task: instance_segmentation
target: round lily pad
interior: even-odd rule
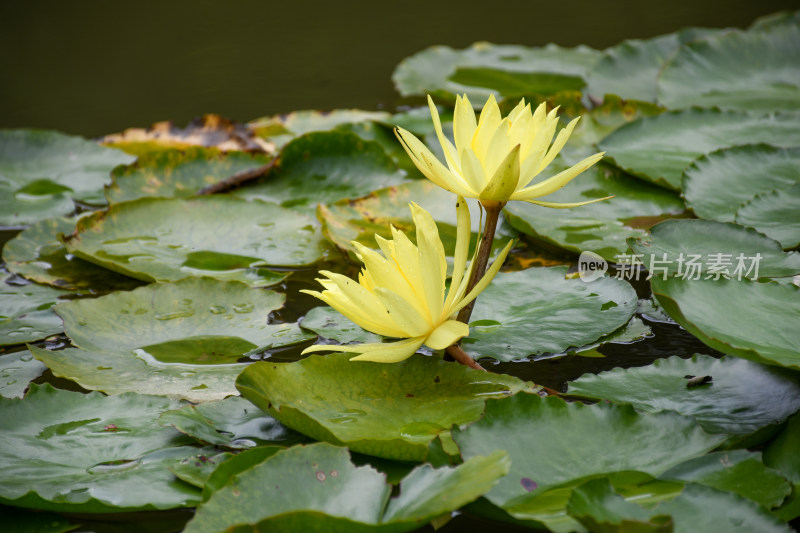
[[[800,252],[783,252],[779,243],[752,229],[730,223],[698,219],[667,220],[652,227],[649,238],[629,241],[630,246],[653,277],[675,276],[690,279],[717,279],[724,277],[736,280],[792,276],[800,273]]]
[[[268,290],[256,290],[236,282],[222,282],[208,278],[188,278],[174,283],[149,285],[129,292],[119,292],[91,300],[73,300],[56,308],[73,343],[80,348],[57,351],[33,349],[34,355],[48,366],[55,375],[75,380],[85,388],[115,394],[131,390],[181,397],[196,401],[220,399],[235,394],[234,380],[245,366],[236,362],[244,356],[271,348],[298,343],[314,337],[301,331],[295,323],[267,324],[268,314],[281,307],[286,297]]]
[[[739,435],[748,435],[767,425],[779,424],[800,408],[800,377],[795,372],[734,357],[715,358],[703,355],[696,355],[690,359],[675,357],[657,360],[651,365],[626,369],[616,369],[598,374],[586,374],[569,383],[569,394],[630,404],[637,409],[652,412],[671,410],[696,419],[706,432]],[[708,383],[691,386],[686,376],[699,377],[711,376]]]
[[[497,45],[479,41],[468,48],[459,50],[443,46],[433,46],[404,59],[396,68],[392,76],[395,86],[402,96],[431,94],[454,99],[455,95],[466,93],[474,104],[483,104],[490,94],[509,96],[532,94],[550,95],[562,90],[578,90],[583,87],[585,74],[595,63],[600,53],[588,47],[563,48],[553,44],[536,48],[513,45]]]
[[[736,222],[745,225],[754,227],[774,239],[780,242],[783,247],[788,249],[797,247],[800,243],[800,201],[800,182],[789,188],[772,191],[757,196],[739,208],[736,213]]]
[[[388,112],[378,111],[368,111],[356,109],[337,109],[329,111],[307,110],[291,112],[287,114],[263,117],[250,121],[246,126],[259,137],[266,139],[278,146],[282,146],[294,137],[315,131],[328,131],[347,124],[357,124],[374,121],[385,120],[390,116]]]
[[[783,25],[768,30],[753,32],[727,32],[683,45],[666,63],[660,72],[658,80],[658,99],[669,108],[674,109],[696,106],[753,111],[800,110],[800,81],[797,74],[797,66],[800,61],[800,25]]]
[[[60,319],[50,308],[57,302],[58,298],[70,292],[16,280],[11,275],[0,275],[0,346],[20,344],[38,340],[63,332],[63,326]]]
[[[109,181],[109,173],[115,166],[131,163],[134,158],[118,150],[101,146],[95,142],[53,131],[52,130],[0,130],[0,199],[0,225],[11,226],[25,225],[51,216],[67,214],[74,209],[72,198],[89,203],[104,204],[105,200],[102,194],[103,185]]]
[[[444,362],[441,358],[416,355],[400,363],[388,364],[349,361],[351,354],[334,354],[323,356],[312,356],[298,362],[281,364],[261,362],[249,366],[237,379],[237,387],[243,396],[287,426],[313,438],[347,446],[354,451],[387,458],[409,461],[423,461],[427,455],[429,443],[441,434],[446,434],[454,424],[464,424],[477,419],[482,411],[486,398],[511,395],[531,387],[525,383],[508,375],[482,373],[459,364]]]
[[[689,280],[677,277],[664,279],[654,277],[651,281],[652,290],[662,308],[682,326],[709,346],[724,353],[758,362],[800,369],[800,353],[796,350],[800,343],[800,330],[796,326],[797,318],[800,314],[800,288],[791,284],[765,283],[730,280]]]
[[[177,407],[177,402],[165,398],[131,393],[109,398],[99,393],[84,394],[34,385],[24,399],[0,399],[0,446],[4,451],[0,459],[0,502],[16,506],[74,513],[116,512],[163,509],[192,506],[200,502],[200,491],[176,479],[165,466],[166,461],[195,454],[197,447],[181,446],[174,429],[158,426],[153,415]]]
[[[313,213],[317,203],[329,203],[340,199],[363,194],[369,191],[401,183],[405,180],[404,174],[378,143],[367,141],[352,133],[340,131],[309,133],[291,141],[282,150],[277,168],[257,183],[238,189],[234,195],[250,199],[257,198],[289,207],[302,208]]]
[[[586,93],[600,99],[605,95],[612,94],[628,99],[656,102],[658,73],[666,61],[685,43],[714,34],[720,30],[704,28],[690,28],[645,40],[626,40],[615,46],[605,49],[602,55],[588,73]]]
[[[796,453],[800,446],[800,413],[797,413],[791,417],[783,430],[767,447],[764,452],[764,462],[771,467],[777,469],[786,477],[796,485],[800,485],[800,456]]]
[[[255,169],[268,163],[273,158],[265,154],[256,153],[234,152],[223,153],[214,148],[190,147],[183,150],[165,150],[142,154],[134,164],[115,168],[111,175],[112,179],[111,185],[106,187],[105,195],[110,204],[145,197],[184,197],[193,195],[203,188],[223,180],[243,171]]]
[[[637,300],[635,291],[627,282],[605,276],[588,283],[578,279],[566,280],[567,267],[546,268],[533,268],[516,272],[499,273],[478,298],[473,313],[469,337],[462,341],[462,347],[474,357],[490,357],[502,361],[510,361],[532,355],[561,353],[572,347],[579,347],[593,342],[627,324],[636,310]]]
[[[762,144],[758,145],[747,145],[716,151],[697,159],[685,170],[682,183],[683,193],[686,203],[699,217],[728,222],[734,221],[738,209],[758,195],[776,190],[789,188],[800,182],[800,148],[782,148]]]
[[[58,239],[59,235],[69,235],[75,231],[75,219],[58,217],[40,221],[30,226],[5,244],[1,253],[7,269],[30,280],[63,289],[74,290],[90,290],[96,293],[112,290],[129,290],[142,285],[141,281],[98,266],[68,253],[63,243]]]
[[[724,436],[710,435],[701,430],[692,419],[673,413],[637,413],[632,407],[609,404],[586,405],[579,403],[568,403],[557,397],[542,397],[530,394],[519,394],[500,400],[488,400],[483,418],[452,435],[465,459],[497,450],[507,450],[512,462],[512,474],[505,477],[485,497],[518,519],[536,519],[537,499],[551,488],[575,486],[590,477],[614,476],[619,483],[639,483],[659,474],[688,459],[704,454],[724,440]]]
[[[217,196],[189,199],[146,198],[112,205],[107,211],[95,213],[79,220],[76,234],[64,240],[68,251],[81,258],[132,277],[148,281],[171,281],[191,276],[207,276],[219,279],[243,281],[254,286],[265,286],[280,282],[286,276],[267,270],[265,266],[298,266],[311,264],[319,260],[323,253],[322,238],[311,217],[269,203]]]
[[[27,350],[5,354],[0,355],[0,397],[13,398],[21,398],[28,387],[31,381],[39,377],[46,369],[45,365],[33,358],[33,355]]]
[[[573,202],[608,196],[615,197],[605,201],[568,209],[556,210],[523,202],[510,202],[504,209],[505,217],[513,228],[538,240],[578,254],[584,251],[593,251],[608,261],[617,262],[617,257],[628,250],[627,239],[633,237],[644,237],[648,227],[659,220],[683,213],[686,209],[677,194],[626,175],[615,168],[603,165],[595,165],[567,186],[547,197],[556,202]]]
[[[389,500],[393,487],[387,483],[384,475],[367,466],[355,466],[350,460],[348,450],[322,443],[309,446],[299,446],[279,452],[235,477],[232,482],[213,493],[208,501],[201,505],[185,529],[185,533],[219,533],[243,528],[276,531],[326,531],[338,533],[375,531],[388,532],[412,531],[425,525],[428,521],[474,500],[491,487],[508,469],[508,458],[501,453],[474,459],[456,467],[432,468],[429,464],[418,467],[401,482],[399,496]],[[269,498],[263,499],[264,486],[276,487]]]
[[[600,149],[607,152],[606,158],[625,171],[672,190],[680,190],[682,172],[698,157],[722,148],[746,144],[765,143],[780,147],[800,146],[800,129],[795,116],[787,114],[758,115],[739,112],[696,108],[645,117],[621,127],[612,133],[599,144]]]

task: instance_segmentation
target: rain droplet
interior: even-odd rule
[[[121,460],[117,461],[112,461],[101,463],[87,469],[87,472],[91,474],[102,474],[113,473],[128,470],[137,466],[141,462],[138,460]]]
[[[219,305],[212,305],[209,307],[209,311],[213,314],[217,315],[220,314],[225,313],[227,309],[223,306]]]
[[[26,353],[20,357],[20,360],[24,362],[28,362],[32,360],[33,359],[33,355],[29,353]]]
[[[233,305],[233,309],[235,313],[243,314],[252,312],[254,308],[254,304],[245,304]]]
[[[173,319],[190,317],[194,314],[192,310],[181,310],[168,313],[160,313],[155,315],[155,319],[163,321],[168,320],[173,320]]]

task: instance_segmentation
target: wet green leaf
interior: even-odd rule
[[[556,210],[523,202],[510,202],[503,211],[510,225],[519,231],[538,240],[578,254],[584,251],[593,251],[608,261],[617,262],[617,256],[628,251],[627,238],[646,236],[646,229],[659,220],[683,213],[685,208],[680,198],[671,192],[631,177],[610,166],[598,165],[587,170],[565,187],[547,197],[547,201],[562,202],[585,201],[614,195],[612,199],[574,208]],[[551,171],[555,172],[564,167],[559,166]]]
[[[599,144],[600,149],[607,152],[606,158],[625,171],[672,190],[680,190],[682,173],[699,156],[724,148],[744,144],[765,143],[780,147],[800,146],[800,131],[797,127],[797,119],[792,115],[773,114],[768,116],[713,109],[688,109],[642,118],[620,128],[612,133]]]
[[[267,270],[265,266],[299,266],[314,263],[322,257],[322,239],[311,217],[268,203],[225,197],[212,196],[190,199],[147,198],[112,205],[108,211],[96,213],[79,220],[76,235],[65,240],[67,250],[79,257],[99,265],[145,281],[171,281],[192,276],[208,276],[223,280],[243,281],[253,286],[265,286],[280,282],[286,276]]]
[[[106,397],[99,393],[84,394],[60,390],[47,386],[33,386],[25,399],[0,399],[0,443],[4,453],[0,458],[0,501],[14,506],[69,512],[112,512],[163,509],[196,505],[199,501],[199,491],[175,479],[165,466],[165,462],[195,454],[197,448],[179,445],[174,429],[158,426],[153,415],[178,406],[177,402],[165,398],[131,393],[114,397]]]
[[[800,243],[800,220],[797,215],[800,211],[800,182],[789,188],[772,191],[757,196],[739,208],[736,213],[736,222],[747,226],[751,226],[780,242],[784,248],[796,248]]]
[[[11,398],[21,398],[31,382],[42,374],[46,369],[45,365],[33,358],[33,355],[27,350],[5,354],[0,354],[0,397]]]
[[[282,451],[236,476],[229,484],[218,490],[198,510],[195,516],[185,529],[186,533],[210,533],[252,528],[275,531],[328,531],[332,532],[369,531],[401,532],[417,529],[429,521],[475,499],[492,486],[508,469],[508,458],[502,453],[476,458],[457,467],[434,469],[427,465],[420,466],[404,479],[400,487],[400,495],[390,500],[391,486],[386,483],[385,476],[366,466],[357,467],[351,463],[348,450],[321,443],[308,446],[300,446]],[[262,491],[265,486],[278,486],[268,499],[263,498]]]
[[[640,260],[653,277],[675,276],[690,279],[715,279],[721,276],[736,280],[791,276],[800,273],[800,252],[785,253],[779,243],[750,228],[731,223],[697,219],[667,220],[652,227],[649,238],[628,241],[633,253],[642,254]]]
[[[0,274],[0,346],[19,344],[39,340],[64,331],[60,318],[49,308],[57,302],[58,298],[70,292],[33,284],[18,283],[12,276]]]
[[[73,344],[79,348],[51,352],[34,348],[33,353],[57,375],[75,380],[85,388],[115,394],[131,390],[153,394],[171,395],[196,401],[220,399],[236,393],[233,381],[245,366],[236,362],[249,354],[304,341],[312,337],[293,323],[267,324],[266,316],[283,305],[285,297],[272,291],[251,289],[238,282],[222,282],[208,278],[188,278],[174,283],[149,285],[129,292],[119,292],[91,300],[73,300],[57,307]]]
[[[231,397],[223,400],[187,406],[178,410],[165,412],[159,418],[160,425],[172,425],[181,432],[199,440],[203,443],[235,449],[245,449],[266,444],[290,445],[304,439],[302,436],[287,428],[248,401],[238,397]]]
[[[783,25],[772,29],[753,32],[730,32],[713,36],[684,45],[665,63],[658,76],[658,99],[670,109],[687,108],[693,106],[768,112],[780,110],[794,111],[800,109],[800,82],[797,75],[797,65],[800,60],[800,25]]]
[[[561,353],[572,347],[579,347],[593,342],[627,324],[636,309],[637,300],[635,291],[627,282],[608,277],[604,277],[588,283],[578,279],[566,280],[567,267],[533,268],[516,272],[499,273],[488,288],[478,298],[472,317],[473,321],[469,336],[462,341],[462,347],[475,358],[490,357],[503,361],[515,360],[531,355]]]
[[[142,285],[141,281],[120,274],[68,254],[64,245],[58,238],[59,235],[69,235],[75,231],[75,219],[57,217],[39,221],[23,231],[4,245],[2,255],[6,268],[11,272],[22,276],[33,281],[68,290],[91,290],[95,292],[104,292],[110,290],[129,290]]]
[[[322,306],[311,309],[302,320],[301,327],[309,330],[324,338],[334,340],[341,344],[346,344],[355,342],[364,343],[381,342],[382,337],[373,333],[366,331],[332,308],[327,306]]]
[[[749,282],[730,280],[688,280],[680,278],[652,278],[651,283],[653,292],[662,308],[682,326],[709,346],[722,352],[758,362],[800,369],[800,353],[796,350],[800,343],[800,330],[796,326],[796,317],[800,315],[800,287],[788,284]]]
[[[452,100],[458,94],[466,93],[474,105],[482,106],[490,94],[507,96],[525,94],[551,94],[559,90],[583,87],[585,74],[596,62],[600,52],[587,47],[563,48],[553,44],[535,48],[512,45],[502,45],[480,42],[460,50],[442,46],[433,46],[403,60],[396,68],[392,78],[397,89],[404,96],[431,94]]]
[[[193,195],[202,189],[230,177],[239,172],[255,169],[268,163],[273,157],[264,154],[239,152],[224,153],[214,148],[190,147],[183,150],[166,150],[147,153],[140,156],[134,164],[115,168],[111,175],[112,181],[111,185],[106,187],[105,195],[110,204],[145,197],[184,197]]]
[[[212,471],[205,481],[203,487],[203,502],[207,501],[212,494],[231,482],[235,476],[243,472],[264,461],[279,451],[286,449],[281,446],[259,446],[241,451],[225,460]]]
[[[386,120],[390,116],[388,112],[376,111],[368,111],[356,109],[337,109],[329,111],[305,110],[292,112],[287,114],[263,117],[250,121],[246,126],[258,136],[278,145],[282,146],[294,137],[317,131],[329,131],[343,125],[367,123],[374,121]]]
[[[767,447],[764,452],[764,462],[769,466],[778,470],[791,481],[796,485],[800,485],[800,455],[797,454],[797,450],[800,449],[800,413],[797,413],[790,418],[786,426],[783,430]]]
[[[208,447],[204,449],[199,453],[193,456],[174,460],[168,466],[169,470],[181,480],[198,488],[202,489],[210,476],[213,472],[220,464],[233,456],[231,452],[216,453],[215,448]]]
[[[512,462],[512,473],[504,478],[486,497],[518,519],[536,519],[548,498],[559,495],[550,489],[573,487],[590,477],[613,476],[617,484],[639,484],[690,458],[702,455],[724,440],[724,436],[710,435],[701,430],[692,419],[672,413],[636,413],[632,407],[609,404],[586,405],[579,403],[568,403],[557,397],[541,397],[531,394],[518,394],[509,398],[487,401],[483,418],[452,435],[465,459],[497,450],[507,450]]]
[[[699,217],[728,222],[733,222],[739,208],[757,196],[775,190],[786,189],[800,182],[800,148],[783,149],[763,144],[759,145],[747,145],[720,150],[698,158],[685,170],[682,183],[683,195],[687,204]]]
[[[464,424],[478,419],[487,398],[514,394],[530,386],[508,375],[482,373],[459,364],[443,362],[441,358],[416,355],[400,363],[388,364],[349,361],[351,354],[332,354],[324,356],[312,356],[298,362],[281,364],[265,362],[251,365],[238,377],[237,386],[243,396],[287,426],[313,438],[347,446],[354,451],[398,460],[421,461],[426,458],[428,445],[437,435],[445,433],[455,424]]]
[[[74,209],[72,198],[89,203],[104,204],[105,200],[102,194],[103,185],[109,181],[109,173],[115,166],[133,162],[132,157],[118,150],[101,146],[93,141],[48,130],[0,130],[0,214],[0,226],[21,226],[54,216],[67,214]]]
[[[659,359],[647,366],[625,369],[617,369],[597,374],[585,374],[569,384],[569,394],[632,404],[636,409],[652,412],[671,410],[696,419],[703,429],[711,433],[746,435],[768,425],[780,423],[800,408],[800,377],[794,372],[733,357],[716,358],[698,354],[689,359],[674,357]],[[688,380],[685,376],[711,376],[712,380],[706,385],[687,388]]]
[[[367,141],[352,133],[341,131],[309,133],[289,142],[281,152],[277,169],[257,183],[238,189],[234,195],[250,199],[257,198],[289,207],[301,208],[312,213],[318,203],[330,203],[340,199],[363,194],[369,191],[401,183],[406,178],[378,143]]]

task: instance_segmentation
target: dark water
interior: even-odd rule
[[[399,101],[389,78],[397,62],[433,43],[462,47],[479,40],[536,46],[554,42],[563,46],[587,45],[601,49],[628,38],[647,38],[689,26],[744,27],[763,14],[798,8],[797,0],[678,0],[666,2],[567,0],[558,3],[537,1],[381,2],[363,0],[320,2],[245,0],[224,3],[207,0],[147,0],[123,3],[93,0],[79,2],[5,1],[0,2],[0,127],[51,128],[92,137],[171,118],[180,125],[203,113],[216,113],[240,121],[299,109],[364,108],[392,107]]]

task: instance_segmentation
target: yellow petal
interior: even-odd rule
[[[428,166],[430,173],[436,176],[436,180],[425,174],[436,184],[444,183],[441,187],[449,191],[462,196],[474,197],[475,193],[471,192],[468,186],[461,176],[452,173],[434,157],[431,155],[422,154],[422,160]]]
[[[454,257],[453,275],[451,279],[450,288],[444,305],[444,309],[448,309],[453,305],[463,278],[466,265],[471,237],[471,224],[469,207],[466,201],[463,197],[459,197],[456,204],[457,212],[457,233]]]
[[[342,300],[337,298],[333,297],[329,291],[318,292],[302,290],[301,292],[314,296],[326,303],[343,315],[364,329],[380,335],[392,337],[405,337],[404,332],[393,325],[393,323],[382,323],[377,321],[372,318],[367,318],[363,316],[363,310],[359,309],[355,313],[352,305],[342,305]],[[387,313],[381,306],[380,312],[371,316],[379,318]]]
[[[412,289],[414,294],[414,299],[409,301],[420,314],[428,321],[432,322],[431,313],[425,297],[425,289],[423,281],[423,277],[425,266],[421,265],[419,248],[413,244],[405,234],[392,227],[394,250],[393,259],[398,270]],[[394,285],[383,285],[389,288],[394,288]]]
[[[439,141],[444,153],[446,161],[451,171],[460,172],[460,164],[458,160],[458,153],[454,145],[446,137],[443,132],[441,123],[438,111],[430,95],[428,95],[428,103],[433,121],[435,130]]]
[[[519,156],[520,146],[516,145],[499,165],[496,171],[487,185],[480,195],[481,202],[506,202],[515,191],[519,178],[520,173]]]
[[[477,127],[471,142],[471,146],[480,160],[484,159],[489,143],[501,121],[501,115],[496,101],[494,95],[490,95],[481,112]]]
[[[375,288],[375,294],[386,310],[386,319],[391,321],[405,333],[400,337],[415,337],[425,335],[431,330],[431,326],[419,312],[410,302],[415,298],[414,294],[407,291],[403,291],[395,292],[395,288],[390,289],[385,287],[380,286]]]
[[[384,363],[393,363],[402,361],[412,356],[423,345],[424,337],[418,337],[390,343],[372,344],[370,349],[364,351],[359,355],[350,359],[350,361],[366,361]]]
[[[469,197],[477,197],[480,192],[486,185],[488,181],[482,164],[470,146],[467,147],[460,151],[461,159],[461,164],[462,174],[465,180],[473,192]]]
[[[477,124],[474,110],[466,95],[457,97],[454,113],[453,124],[455,146],[460,155],[465,148],[470,148],[470,146]],[[462,171],[463,169],[463,160],[462,162]]]
[[[395,129],[395,133],[409,157],[422,174],[438,186],[446,190],[453,192],[453,186],[450,182],[455,181],[449,170],[441,164],[425,145],[411,133],[399,127]],[[437,165],[438,173],[433,170],[434,165]]]
[[[607,196],[609,197],[600,198],[582,202],[568,203],[558,203],[548,202],[533,200],[524,200],[530,203],[550,208],[568,208],[577,207],[593,203],[610,199],[615,196]]]
[[[574,128],[580,119],[580,116],[571,121],[568,125],[559,132],[555,140],[540,164],[540,167],[537,171],[540,172],[549,165],[565,144],[570,136]]]
[[[509,123],[507,118],[501,121],[490,141],[485,155],[482,159],[484,170],[487,176],[494,175],[502,161],[506,158],[512,147],[509,135]]]
[[[501,252],[484,275],[470,292],[453,308],[452,313],[454,314],[473,300],[486,288],[502,266],[508,253],[515,242],[511,240]]]
[[[528,200],[552,194],[566,185],[570,181],[602,159],[604,153],[599,153],[588,157],[578,163],[548,179],[540,182],[532,186],[519,190],[511,196],[510,200]]]
[[[427,338],[424,342],[424,344],[435,350],[439,350],[444,349],[454,344],[459,340],[469,334],[469,326],[456,320],[448,320],[437,327]]]
[[[430,313],[428,318],[429,324],[433,324],[439,320],[442,314],[442,309],[444,298],[446,273],[447,267],[444,248],[439,237],[438,229],[431,215],[416,204],[410,204],[413,219],[415,223],[417,239],[419,250],[418,260],[421,273],[421,279],[424,292],[424,298]]]

